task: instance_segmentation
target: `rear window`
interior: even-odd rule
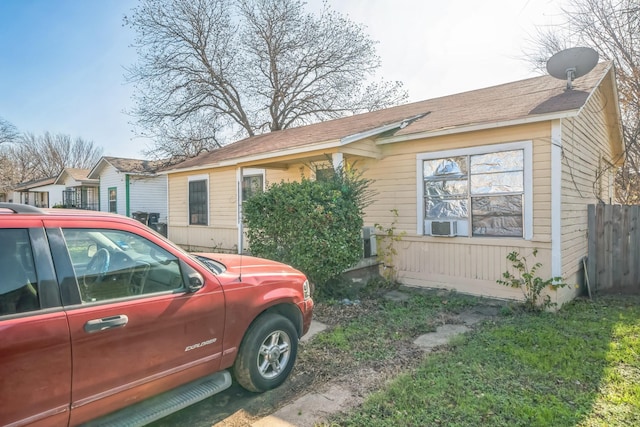
[[[0,316],[39,310],[40,306],[37,289],[37,281],[32,250],[27,229],[0,229],[0,278]]]

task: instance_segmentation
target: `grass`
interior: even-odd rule
[[[581,300],[566,305],[557,313],[528,313],[516,311],[512,316],[504,316],[452,341],[447,347],[425,357],[420,364],[401,374],[384,389],[371,395],[360,408],[331,418],[331,425],[350,426],[586,426],[640,426],[640,297],[618,297],[608,296],[589,301]],[[367,360],[392,361],[397,356],[393,349],[430,330],[450,313],[480,302],[454,294],[449,297],[416,295],[404,303],[384,302],[369,314],[357,317],[319,336],[317,348],[333,347],[340,354],[340,364],[347,367]]]

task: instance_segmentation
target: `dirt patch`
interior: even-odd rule
[[[424,337],[424,325],[436,335],[438,329],[445,332],[452,328],[440,328],[445,325],[457,325],[471,328],[481,320],[497,315],[498,308],[482,305],[466,306],[458,310],[452,310],[446,293],[434,299],[439,308],[423,319],[422,332],[413,333],[413,327],[404,339],[392,340],[384,350],[392,350],[393,357],[367,358],[358,358],[349,352],[335,350],[335,343],[329,342],[323,345],[321,340],[314,338],[309,342],[301,342],[296,366],[290,378],[279,388],[262,394],[249,393],[234,382],[231,388],[211,398],[176,413],[153,424],[154,427],[172,427],[176,425],[188,425],[194,427],[266,427],[303,427],[320,425],[332,415],[348,411],[361,404],[368,395],[382,388],[401,373],[413,370],[428,356],[428,350],[421,346],[421,342],[429,343],[430,351],[442,351],[437,336]],[[372,299],[331,305],[317,303],[314,312],[314,320],[325,324],[328,330],[347,326],[355,319],[370,319],[379,317],[385,310],[383,300]],[[396,291],[387,298],[402,304],[406,299],[407,293]]]

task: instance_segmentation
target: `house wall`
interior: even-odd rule
[[[167,223],[167,177],[163,175],[159,176],[135,176],[129,175],[129,194],[130,214],[137,212],[159,213],[159,223]]]
[[[238,169],[234,167],[226,167],[213,170],[186,172],[172,174],[168,175],[168,197],[169,202],[168,236],[173,242],[193,250],[211,250],[227,252],[238,252],[238,204],[237,189]],[[189,225],[189,217],[188,184],[190,176],[207,176],[209,181],[209,226]],[[283,164],[287,164],[287,168],[265,168],[265,181],[268,185],[278,183],[282,181],[292,181],[299,180],[301,176],[310,176],[309,168],[299,161],[291,161],[291,158],[283,158]],[[250,167],[264,168],[257,165]]]
[[[48,198],[48,206],[40,206],[37,202],[38,198],[41,197],[30,193],[29,200],[30,204],[34,204],[40,207],[51,208],[57,205],[61,205],[63,202],[63,191],[66,187],[63,185],[49,184],[51,185],[47,185],[39,187],[35,187],[30,190],[31,193],[48,193],[48,196],[43,197],[46,199]]]
[[[168,197],[170,201],[169,208],[168,237],[176,243],[194,250],[208,250],[233,251],[237,246],[237,239],[238,235],[237,220],[236,169],[230,167],[217,169],[213,172],[201,171],[173,174],[169,175],[168,184]],[[209,225],[189,225],[189,176],[199,176],[204,175],[208,177],[209,217]]]
[[[125,174],[119,172],[113,167],[108,165],[100,171],[99,197],[100,201],[100,211],[109,212],[109,198],[108,189],[111,188],[116,187],[117,191],[116,202],[116,213],[122,215],[126,215],[126,197]]]
[[[607,101],[597,92],[578,118],[536,123],[378,145],[372,140],[360,141],[342,148],[345,158],[372,181],[373,202],[365,211],[365,226],[379,224],[384,228],[394,227],[396,234],[403,234],[402,241],[396,244],[395,267],[400,281],[410,286],[454,289],[464,293],[510,299],[523,299],[522,291],[495,283],[510,266],[506,256],[514,250],[527,257],[530,263],[539,262],[543,265],[536,273],[542,278],[551,278],[554,264],[552,234],[558,229],[553,226],[552,138],[560,128],[562,148],[560,198],[561,274],[569,284],[574,284],[579,280],[581,259],[586,255],[586,205],[595,201],[594,187],[602,199],[610,197],[612,178],[607,174],[593,187],[598,165],[604,165],[610,151],[603,109]],[[532,239],[515,238],[441,237],[424,236],[418,233],[417,198],[417,158],[421,154],[491,145],[529,141],[532,145]],[[195,249],[237,250],[238,232],[237,167],[230,167],[169,174],[169,237],[177,243]],[[209,180],[209,226],[188,226],[188,176],[205,174]],[[300,179],[301,175],[309,176],[308,161],[297,160],[292,156],[270,159],[273,164],[287,165],[287,169],[269,169],[268,165],[247,164],[242,167],[264,168],[267,184]],[[578,291],[573,287],[552,293],[552,300],[563,303]],[[331,149],[325,152],[307,153],[305,157],[319,159],[331,154]],[[538,254],[534,259],[532,254],[537,248]]]
[[[588,255],[588,224],[587,205],[599,202],[612,203],[614,178],[614,169],[608,166],[614,159],[607,131],[609,125],[605,114],[607,103],[612,102],[597,90],[587,103],[578,117],[563,120],[561,124],[562,134],[562,208],[561,220],[562,274],[566,282],[574,286],[560,290],[558,294],[558,302],[563,302],[572,298],[580,289],[575,284],[583,285],[583,274],[582,260]]]
[[[155,176],[138,176],[120,172],[114,167],[107,165],[100,172],[100,211],[109,212],[109,199],[108,189],[115,187],[117,190],[117,201],[116,205],[117,213],[121,215],[127,215],[127,183],[126,185],[127,174],[129,177],[129,209],[128,216],[132,216],[136,212],[159,213],[159,223],[167,223],[167,177],[163,175]]]
[[[508,267],[507,254],[515,249],[529,258],[534,248],[539,249],[536,260],[544,264],[539,272],[541,276],[550,276],[551,246],[550,127],[549,123],[539,123],[463,134],[450,135],[382,145],[382,159],[359,159],[359,169],[363,170],[366,177],[374,181],[371,187],[376,194],[374,203],[366,209],[365,225],[379,224],[384,228],[395,227],[395,234],[406,233],[395,247],[398,253],[395,262],[399,280],[406,285],[454,289],[466,293],[512,299],[522,298],[522,291],[500,285],[495,282]],[[533,238],[528,241],[521,238],[436,237],[417,235],[417,181],[416,160],[418,154],[512,142],[532,141],[533,171]],[[398,216],[394,216],[391,210],[397,210]]]

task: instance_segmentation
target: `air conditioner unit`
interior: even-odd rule
[[[457,221],[431,221],[431,236],[441,236],[452,237],[457,235]]]
[[[363,247],[363,258],[368,258],[377,256],[377,249],[375,231],[375,227],[366,226],[362,228]]]

